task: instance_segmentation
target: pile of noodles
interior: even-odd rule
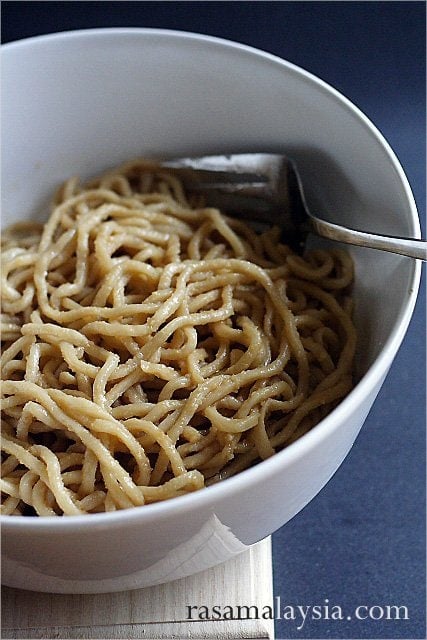
[[[45,516],[82,514],[123,509],[183,495],[230,476],[269,456],[306,433],[350,391],[355,340],[349,289],[354,274],[350,258],[342,250],[315,250],[302,258],[280,242],[280,230],[273,228],[259,235],[244,223],[187,198],[177,178],[152,164],[136,160],[81,186],[73,177],[58,192],[47,224],[17,224],[3,232],[1,287],[2,317],[2,513]]]

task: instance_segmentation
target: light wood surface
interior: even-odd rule
[[[267,538],[227,563],[201,573],[166,584],[138,590],[108,594],[67,595],[39,593],[2,587],[2,636],[4,640],[18,638],[58,638],[62,639],[91,638],[142,638],[146,640],[177,639],[270,639],[274,639],[274,621],[269,619],[255,619],[257,606],[260,617],[264,607],[273,606],[271,551],[271,540]],[[215,605],[228,617],[232,606],[234,613],[238,613],[237,606],[253,608],[248,612],[252,619],[230,620],[206,620],[202,619],[207,607],[210,613]],[[193,606],[191,612],[192,620],[188,620],[189,606]],[[243,608],[243,618],[247,610]]]

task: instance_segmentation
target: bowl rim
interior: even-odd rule
[[[178,513],[190,512],[203,506],[211,509],[228,495],[232,496],[242,489],[266,480],[282,467],[296,462],[339,427],[355,406],[360,404],[379,383],[386,374],[401,344],[412,316],[418,294],[421,272],[421,262],[413,259],[412,272],[409,282],[408,300],[402,304],[389,336],[372,364],[348,395],[339,403],[337,407],[306,434],[273,456],[225,480],[191,493],[168,500],[116,511],[56,518],[44,517],[0,516],[2,530],[28,535],[35,533],[50,535],[61,531],[70,533],[84,529],[114,528],[168,519]],[[372,121],[351,101],[331,85],[307,70],[276,55],[246,44],[207,34],[162,28],[107,27],[70,30],[34,36],[6,43],[1,46],[3,53],[56,42],[105,37],[126,37],[130,36],[172,38],[182,41],[192,41],[228,49],[234,52],[258,58],[297,74],[307,83],[316,85],[344,106],[366,127],[386,153],[403,188],[407,201],[409,213],[408,222],[411,226],[414,237],[420,238],[420,224],[416,203],[406,175],[393,149]]]

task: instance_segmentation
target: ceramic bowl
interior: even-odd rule
[[[3,47],[3,108],[2,119],[3,225],[32,215],[38,218],[53,190],[64,178],[77,174],[87,177],[135,156],[167,157],[213,153],[255,151],[285,152],[297,161],[312,211],[335,221],[369,231],[419,237],[417,210],[407,179],[391,148],[371,122],[348,100],[318,78],[284,60],[243,45],[195,34],[150,29],[102,29],[61,33],[19,41]],[[2,575],[4,584],[18,588],[67,593],[105,592],[132,589],[173,580],[223,562],[275,531],[302,509],[330,479],[349,451],[367,415],[399,347],[412,314],[421,270],[416,261],[370,249],[350,249],[356,265],[355,320],[359,330],[357,369],[359,380],[353,391],[307,435],[273,457],[217,485],[169,501],[113,513],[52,519],[3,516]]]

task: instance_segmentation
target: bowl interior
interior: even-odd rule
[[[382,136],[356,108],[326,84],[293,65],[244,46],[204,36],[159,30],[107,29],[60,34],[18,42],[4,47],[2,124],[3,154],[2,171],[3,189],[2,226],[29,216],[45,219],[47,202],[57,185],[72,174],[87,177],[134,156],[162,157],[245,151],[282,151],[297,161],[311,211],[334,221],[368,231],[406,236],[418,235],[419,231],[415,205],[403,171]],[[360,334],[357,365],[359,376],[366,372],[386,345],[401,340],[414,303],[418,274],[414,261],[379,251],[351,248],[356,265],[355,318]]]

